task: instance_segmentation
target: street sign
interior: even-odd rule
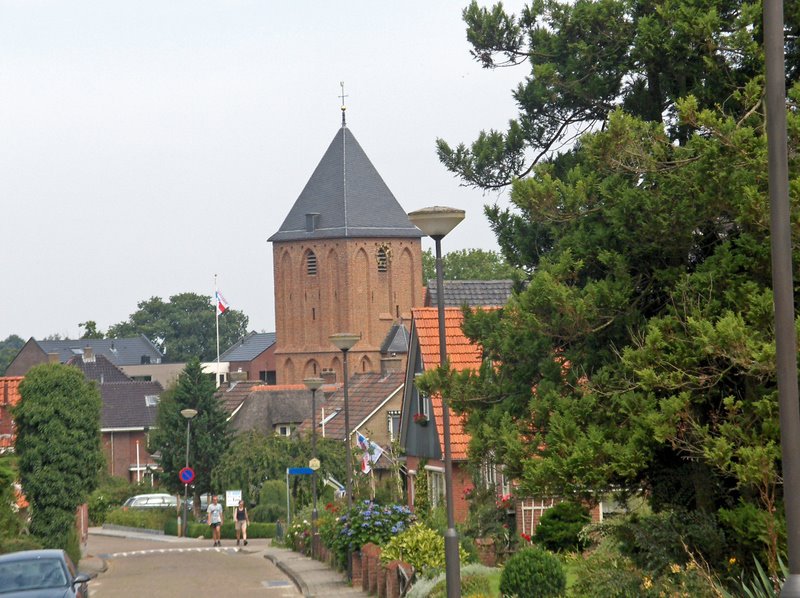
[[[309,462],[309,468],[314,471],[318,470],[320,467],[320,460],[315,458],[312,458]]]
[[[187,485],[191,483],[195,478],[195,474],[192,468],[188,467],[185,467],[180,470],[179,474],[179,478],[181,482]]]
[[[310,467],[295,467],[293,468],[288,468],[286,472],[290,475],[311,475],[313,471]]]
[[[226,490],[226,496],[225,500],[226,504],[226,507],[238,507],[238,503],[242,498],[242,490]]]

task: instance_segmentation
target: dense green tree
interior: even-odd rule
[[[312,455],[310,437],[288,438],[276,435],[266,436],[254,430],[237,435],[212,473],[213,486],[224,489],[241,489],[246,501],[251,504],[259,502],[258,494],[265,479],[284,481],[287,467],[305,467]],[[322,466],[317,474],[318,489],[321,495],[322,481],[328,473],[342,482],[345,478],[345,444],[339,440],[317,437],[317,454]],[[311,499],[310,487],[306,476],[292,476],[290,483],[294,502],[298,505],[309,503]]]
[[[484,11],[473,4],[465,14],[477,57],[492,64],[494,50],[505,46],[507,60],[530,60],[532,73],[516,92],[522,115],[506,137],[479,139],[471,150],[440,147],[442,160],[467,183],[488,187],[512,181],[509,210],[486,209],[508,263],[534,271],[527,289],[514,296],[504,310],[465,316],[465,332],[483,347],[487,358],[480,373],[451,375],[427,374],[421,384],[444,389],[468,418],[473,459],[490,454],[504,463],[524,493],[580,496],[590,501],[606,490],[645,491],[655,509],[681,508],[719,514],[736,543],[737,525],[755,507],[763,516],[760,538],[773,572],[782,538],[780,468],[770,264],[769,221],[759,6],[741,4],[627,3],[577,1],[571,5],[537,2],[516,21],[498,9]],[[788,113],[791,194],[800,189],[800,119],[793,108]],[[602,130],[584,132],[568,152],[553,154],[562,126],[581,132],[573,120],[602,123]],[[622,41],[631,47],[597,57],[589,59],[597,49]],[[792,218],[795,256],[800,215],[794,200]],[[789,103],[796,107],[800,86],[793,86]],[[502,145],[517,138],[517,150]]]
[[[654,2],[639,0],[578,0],[574,2],[539,0],[524,8],[519,16],[506,13],[501,4],[482,9],[474,0],[463,12],[473,56],[485,69],[527,63],[531,72],[513,93],[520,112],[505,131],[484,131],[468,149],[463,143],[453,148],[445,141],[437,140],[439,156],[448,169],[460,176],[465,183],[485,188],[509,185],[513,179],[529,174],[534,165],[572,144],[582,133],[598,128],[617,106],[648,121],[664,122],[666,132],[674,139],[685,139],[687,130],[676,121],[676,101],[690,94],[697,98],[701,108],[711,108],[724,100],[732,109],[735,102],[730,93],[761,72],[761,6],[737,0],[713,0],[700,4],[670,1]]]
[[[203,373],[201,364],[197,358],[192,358],[187,364],[174,385],[164,392],[159,403],[155,429],[151,431],[148,449],[151,453],[160,452],[159,464],[162,469],[162,483],[172,492],[182,492],[184,488],[177,475],[186,464],[187,420],[180,414],[183,409],[195,409],[198,413],[191,421],[189,443],[189,464],[195,472],[194,491],[195,505],[199,505],[199,495],[222,490],[212,484],[212,471],[221,460],[232,440],[226,415],[219,400],[215,396],[215,385],[211,377]]]
[[[67,548],[74,529],[76,508],[87,501],[89,495],[96,486],[104,460],[100,444],[100,423],[101,401],[100,394],[94,383],[86,379],[79,369],[59,364],[41,364],[30,369],[19,386],[21,400],[13,410],[17,434],[16,451],[19,456],[19,474],[23,490],[30,504],[31,517],[30,530],[47,547]]]
[[[212,361],[216,356],[215,306],[210,297],[193,293],[181,293],[171,297],[165,302],[159,296],[138,303],[138,310],[130,316],[128,320],[109,327],[106,337],[111,338],[129,337],[143,334],[160,348],[170,362],[180,362],[187,361],[192,357],[197,357],[203,361]],[[240,311],[229,309],[219,317],[220,346],[222,351],[247,334],[248,318]]]
[[[466,249],[447,253],[442,256],[443,273],[445,280],[491,280],[520,279],[526,274],[509,265],[499,252],[477,249]],[[422,254],[423,262],[423,281],[436,280],[435,259],[432,250],[428,249]]]
[[[8,367],[11,362],[26,342],[17,335],[12,334],[2,341],[0,341],[0,375],[2,375]]]
[[[88,321],[79,323],[80,327],[84,328],[84,332],[80,338],[83,339],[102,339],[106,337],[103,332],[98,330],[96,322],[92,320],[86,320]]]

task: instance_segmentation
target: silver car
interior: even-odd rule
[[[128,498],[123,504],[123,508],[177,508],[178,504],[178,500],[175,496],[167,494],[143,494]]]

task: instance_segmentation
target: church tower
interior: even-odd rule
[[[385,351],[387,336],[397,323],[410,322],[411,308],[423,304],[421,233],[411,222],[347,126],[343,109],[342,125],[278,231],[268,239],[273,244],[276,332],[276,372],[278,384],[298,384],[308,377],[342,378],[342,353],[328,340],[331,333],[346,332],[361,334],[361,339],[348,354],[349,373],[381,371],[382,345]]]

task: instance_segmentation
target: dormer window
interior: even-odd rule
[[[309,251],[306,255],[306,265],[307,275],[312,276],[317,276],[317,259],[315,254],[313,251]]]

